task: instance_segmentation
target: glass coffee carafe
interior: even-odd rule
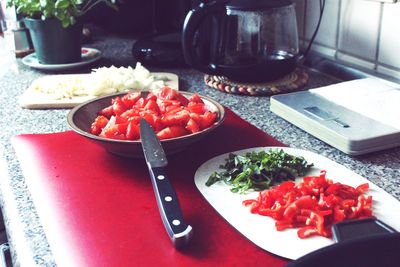
[[[277,79],[293,71],[296,66],[299,54],[297,24],[294,5],[291,1],[279,0],[234,0],[230,1],[216,1],[205,4],[203,3],[189,12],[184,23],[182,45],[186,62],[193,67],[205,73],[225,76],[232,80],[244,82],[263,82]]]

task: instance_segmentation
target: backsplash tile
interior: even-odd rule
[[[337,29],[338,19],[339,5],[340,1],[326,1],[325,8],[320,27],[314,42],[321,45],[333,48],[336,47],[337,37]],[[306,16],[305,39],[310,40],[316,29],[320,14],[319,10],[320,4],[319,5],[320,0],[307,0],[306,6]]]
[[[328,58],[358,66],[363,69],[368,69],[373,73],[379,73],[399,79],[400,77],[400,3],[381,3],[377,1],[355,0],[336,0],[332,1],[326,0],[325,13],[317,36],[312,47],[312,50],[324,55]],[[319,12],[319,0],[304,0],[304,13],[301,13],[301,9],[297,10],[298,14],[298,19],[303,24],[298,27],[304,27],[304,31],[299,35],[304,44],[303,49],[310,39],[317,23]],[[302,1],[296,0],[296,4]]]
[[[340,25],[339,30],[338,49],[343,52],[367,60],[374,61],[376,57],[377,47],[377,42],[379,33],[380,17],[380,3],[360,0],[342,0],[341,4]]]
[[[391,66],[400,70],[400,8],[400,4],[393,5],[385,5],[383,11],[382,24],[381,37],[380,41],[378,62],[385,65]]]

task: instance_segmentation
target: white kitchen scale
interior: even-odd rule
[[[350,155],[359,155],[394,147],[400,146],[400,87],[375,78],[365,78],[336,84],[304,91],[272,96],[270,107],[271,111],[302,129],[334,147]]]

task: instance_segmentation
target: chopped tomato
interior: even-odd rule
[[[129,122],[127,127],[126,134],[126,139],[129,140],[136,140],[140,138],[140,133],[139,124],[138,124],[134,122]]]
[[[185,110],[186,109],[182,106],[176,106],[173,105],[166,107],[166,109],[164,113],[165,114],[173,114],[183,111],[181,110]]]
[[[175,100],[169,100],[158,98],[156,101],[156,102],[159,107],[160,111],[162,114],[168,112],[168,110],[170,110],[176,108],[183,108],[180,103],[179,101]]]
[[[198,94],[192,96],[190,102],[186,97],[175,90],[165,87],[154,93],[149,93],[144,97],[140,92],[130,92],[124,95],[113,98],[110,105],[102,109],[91,126],[90,132],[106,138],[136,140],[140,139],[139,132],[139,124],[140,118],[144,118],[152,127],[160,139],[166,139],[198,132],[211,126],[215,121],[217,117],[216,113],[209,111]]]
[[[135,106],[137,108],[142,108],[144,107],[146,103],[146,99],[141,97],[141,98],[136,101]]]
[[[185,129],[192,133],[196,133],[196,132],[200,131],[200,128],[196,121],[191,118],[190,117],[189,115],[189,119],[187,123],[185,128],[187,128]]]
[[[157,135],[157,136],[160,140],[172,138],[186,135],[188,133],[184,127],[178,126],[171,126],[166,128],[165,128],[158,132]]]
[[[122,117],[122,113],[121,115],[116,115],[115,118],[115,124],[127,123],[128,122],[128,118],[123,116]]]
[[[164,125],[167,126],[175,126],[173,125],[181,126],[185,126],[189,120],[190,119],[190,115],[188,111],[186,110],[182,110],[180,111],[172,114],[168,113],[162,116],[161,120]]]
[[[177,94],[175,97],[176,100],[179,101],[182,106],[187,106],[189,102],[189,100],[184,96],[180,94]]]
[[[158,115],[160,112],[160,110],[157,104],[155,99],[148,99],[148,100],[145,106],[144,107],[145,110],[149,110],[153,111]]]
[[[129,109],[127,110],[120,115],[122,117],[127,119],[125,120],[129,120],[129,118],[137,116],[139,116],[140,111],[137,109]]]
[[[166,86],[161,88],[156,92],[157,97],[161,99],[169,100],[173,100],[176,99],[176,95],[179,93],[177,91],[169,87]]]
[[[200,114],[204,114],[205,110],[206,112],[206,108],[204,104],[204,103],[189,102],[187,106],[187,109],[192,113]]]
[[[106,107],[99,112],[99,115],[101,115],[109,119],[111,118],[111,115],[112,117],[114,113],[113,109],[113,105],[109,105],[111,106]]]
[[[141,93],[139,92],[131,92],[121,97],[121,99],[122,101],[127,108],[132,108],[141,97]]]
[[[199,122],[201,129],[204,129],[209,127],[216,121],[216,117],[217,117],[216,113],[208,111],[207,111],[202,115],[200,115],[200,122]]]
[[[100,116],[97,116],[94,122],[92,123],[90,131],[91,133],[96,135],[100,134],[102,129],[106,126],[109,120],[108,118],[102,115],[98,115]]]
[[[193,94],[190,99],[190,102],[199,103],[204,103],[200,96],[197,94]]]
[[[104,127],[99,135],[99,136],[108,138],[113,139],[126,139],[125,136],[126,131],[127,129],[128,123],[116,124],[115,121],[116,120],[115,116],[112,116],[105,127]]]
[[[115,98],[114,98],[112,102],[113,110],[114,114],[116,115],[120,115],[127,110],[127,108],[122,101],[121,98],[117,97]]]
[[[155,101],[157,100],[157,96],[151,92],[149,93],[148,94],[145,99],[146,99],[146,101],[152,100]]]
[[[141,117],[145,119],[152,127],[156,132],[162,129],[163,127],[161,120],[158,116],[150,112],[142,112],[141,115]]]

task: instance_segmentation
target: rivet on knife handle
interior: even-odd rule
[[[140,119],[140,129],[141,141],[146,161],[149,171],[154,191],[162,220],[169,236],[175,247],[180,248],[187,244],[192,234],[192,227],[186,224],[182,214],[177,196],[166,174],[165,167],[168,163],[166,156],[160,142],[150,125],[144,120],[144,119]]]
[[[163,221],[165,227],[175,247],[180,248],[186,245],[188,242],[192,233],[192,227],[186,224],[182,215],[178,199],[176,194],[165,173],[164,168],[160,167],[153,168],[149,168],[150,173],[152,180],[154,191],[158,204],[161,217]]]

